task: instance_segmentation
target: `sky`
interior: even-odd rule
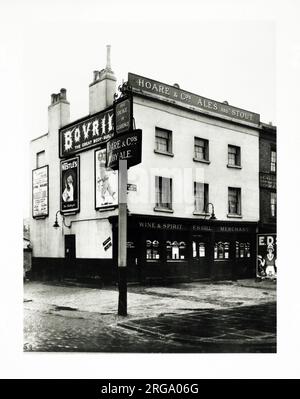
[[[299,246],[297,229],[299,216],[296,207],[299,196],[299,164],[298,94],[300,71],[299,1],[295,0],[184,0],[121,1],[84,0],[0,0],[0,75],[1,143],[2,155],[0,159],[1,180],[2,242],[4,246],[1,259],[5,272],[0,292],[4,296],[0,303],[5,305],[9,299],[11,306],[1,309],[1,322],[11,328],[1,329],[0,351],[6,361],[5,376],[31,377],[44,376],[50,368],[53,376],[102,376],[110,371],[110,377],[129,376],[132,369],[111,357],[105,359],[105,371],[99,369],[96,357],[89,359],[89,367],[84,370],[76,354],[72,359],[72,367],[66,357],[59,357],[60,363],[56,363],[57,357],[36,360],[28,355],[25,360],[17,349],[19,344],[22,348],[22,332],[19,327],[22,316],[17,292],[22,292],[22,283],[19,277],[22,266],[22,253],[15,250],[21,244],[22,218],[29,215],[28,206],[30,199],[29,140],[47,132],[47,110],[51,95],[66,87],[71,109],[71,121],[88,114],[88,86],[92,81],[93,71],[105,68],[106,45],[110,43],[112,67],[120,83],[132,72],[169,84],[178,83],[182,89],[219,101],[227,100],[231,105],[259,113],[263,122],[271,122],[278,126],[279,170],[279,210],[283,209],[279,221],[279,231],[284,231],[280,239],[279,255],[283,272],[279,272],[279,290],[280,306],[284,308],[285,322],[280,324],[279,347],[281,351],[275,360],[262,357],[259,363],[252,357],[242,357],[229,368],[227,358],[194,357],[187,368],[178,368],[165,357],[157,364],[153,358],[147,360],[148,375],[158,376],[161,369],[170,376],[177,377],[180,370],[187,378],[200,373],[202,377],[228,377],[239,378],[247,373],[255,378],[283,376],[293,378],[299,368],[295,358],[300,349],[298,336],[299,318],[289,316],[300,314],[295,295],[298,289],[299,263],[288,249]],[[141,367],[134,376],[145,377]]]

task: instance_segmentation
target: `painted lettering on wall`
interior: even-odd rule
[[[128,82],[134,92],[143,94],[158,98],[165,101],[178,104],[178,105],[192,107],[209,114],[219,115],[228,119],[234,120],[248,124],[254,125],[258,125],[260,121],[260,116],[259,114],[248,111],[209,99],[183,90],[175,86],[172,86],[144,77],[130,73],[128,75]]]

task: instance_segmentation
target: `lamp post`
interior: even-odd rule
[[[212,209],[211,215],[209,219],[210,220],[215,220],[217,219],[214,212],[214,207],[213,203],[209,202],[208,204],[207,202],[206,209],[206,213],[208,212],[209,205],[211,205]],[[206,219],[206,214],[205,216]]]
[[[61,214],[63,223],[65,227],[70,228],[71,228],[72,222],[71,220],[69,227],[65,222],[65,218],[64,213],[63,215],[59,209],[56,213],[55,220],[55,221],[53,225],[54,228],[59,228],[60,226],[58,222],[57,214]]]

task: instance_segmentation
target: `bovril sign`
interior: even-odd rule
[[[76,153],[101,145],[113,137],[114,133],[114,112],[112,106],[106,110],[100,112],[90,117],[78,121],[60,129],[59,134],[59,156],[63,158]]]

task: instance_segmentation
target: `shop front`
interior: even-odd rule
[[[210,279],[219,280],[255,277],[255,246],[257,223],[253,222],[238,222],[198,219],[193,219],[139,215],[133,214],[128,217],[127,261],[128,281],[134,281],[142,283],[187,281],[203,279]],[[114,241],[117,242],[117,217],[113,217],[109,219],[112,224]],[[117,245],[114,245],[114,264],[117,264]]]

